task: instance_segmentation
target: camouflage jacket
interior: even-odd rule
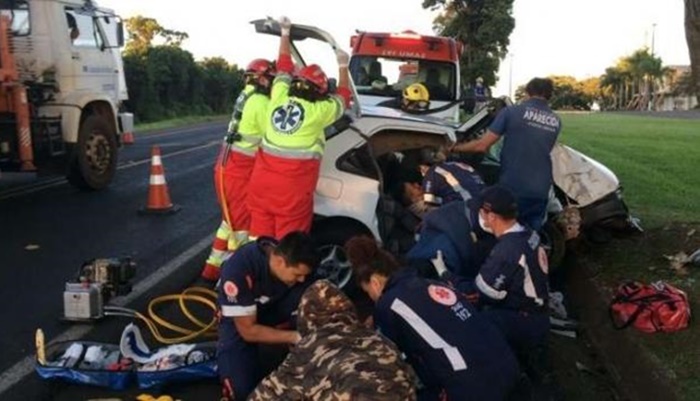
[[[347,296],[327,281],[321,280],[310,286],[304,294],[299,305],[298,326],[302,339],[291,351],[281,366],[260,383],[248,400],[253,401],[271,400],[288,401],[325,400],[350,401],[410,401],[416,399],[414,384],[416,380],[415,374],[409,365],[401,359],[400,353],[394,344],[360,323],[354,306]]]

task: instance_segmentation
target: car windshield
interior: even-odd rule
[[[404,88],[416,82],[424,84],[430,93],[430,100],[450,101],[455,100],[456,94],[456,70],[453,64],[447,62],[431,61],[418,59],[400,58],[394,58],[354,55],[350,63],[350,72],[359,95],[370,95],[390,97],[399,97]]]
[[[11,30],[14,36],[24,36],[30,34],[30,27],[29,8],[27,2],[19,0],[17,1],[0,1],[0,14],[11,19]]]

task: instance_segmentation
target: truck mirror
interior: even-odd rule
[[[123,21],[120,19],[117,24],[117,43],[120,48],[124,46],[124,34]]]

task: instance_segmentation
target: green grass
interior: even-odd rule
[[[135,125],[135,130],[140,133],[147,133],[151,131],[155,131],[170,128],[194,124],[217,121],[225,121],[229,119],[230,115],[226,114],[224,115],[194,116],[187,116],[154,122],[144,123]]]
[[[583,257],[598,266],[600,273],[595,280],[611,289],[630,278],[646,282],[661,280],[674,284],[688,293],[692,311],[700,311],[700,270],[691,267],[687,275],[681,275],[669,269],[669,262],[663,257],[683,251],[689,254],[700,247],[700,173],[697,169],[700,158],[700,120],[684,120],[609,114],[562,114],[564,128],[560,140],[604,164],[614,171],[624,186],[626,200],[633,214],[639,216],[647,230],[643,235],[617,239],[606,245],[593,248]],[[633,335],[649,357],[671,380],[683,400],[700,400],[700,377],[696,374],[700,368],[700,325],[691,319],[690,329],[671,334],[647,334],[639,332]]]
[[[601,162],[615,172],[624,187],[625,198],[633,213],[641,218],[646,226],[658,226],[670,221],[700,221],[700,174],[697,170],[700,159],[700,120],[686,120],[631,116],[599,113],[595,114],[563,114],[563,129],[560,140]]]

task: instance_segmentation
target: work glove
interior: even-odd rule
[[[285,16],[281,16],[278,18],[278,22],[281,30],[281,34],[284,36],[289,36],[292,24],[290,19]]]
[[[443,258],[442,252],[443,251],[439,250],[437,252],[437,256],[431,260],[433,266],[438,275],[438,277],[442,277],[443,275],[447,270],[447,268]]]
[[[335,50],[337,61],[339,65],[339,67],[347,67],[349,62],[349,57],[348,53],[339,48]]]

